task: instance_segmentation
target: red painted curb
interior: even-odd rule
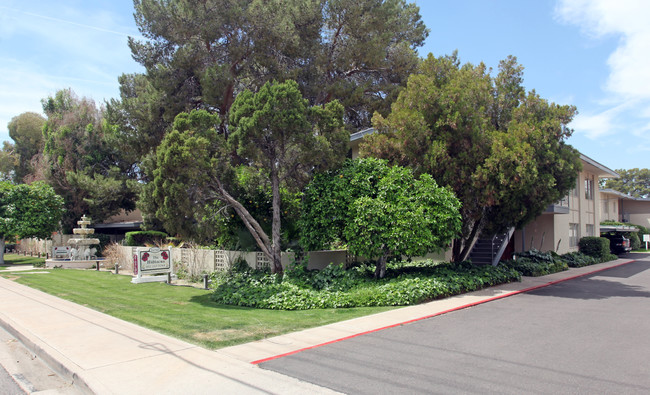
[[[360,336],[399,326],[438,316],[452,312],[468,308],[496,300],[535,290],[559,283],[582,277],[621,266],[634,262],[636,260],[630,260],[616,265],[605,268],[601,268],[593,271],[542,284],[524,289],[515,291],[502,295],[493,297],[453,308],[410,320],[378,328],[344,337],[326,342],[285,353],[250,362],[255,365],[265,362],[295,354],[304,351],[335,343]]]

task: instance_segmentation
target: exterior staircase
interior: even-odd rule
[[[511,237],[514,233],[515,228],[513,227],[503,233],[494,235],[491,237],[486,238],[482,237],[477,240],[470,253],[469,258],[475,265],[489,265],[496,266],[499,262]]]

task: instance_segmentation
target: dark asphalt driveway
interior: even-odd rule
[[[261,368],[272,370],[345,393],[358,394],[432,393],[571,394],[650,394],[650,269],[650,255],[638,255],[639,260],[629,264],[526,293],[494,301],[471,308],[338,342],[260,364]]]

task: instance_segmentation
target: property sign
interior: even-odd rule
[[[650,242],[650,234],[644,234],[643,237],[643,241],[646,242]]]
[[[167,273],[171,271],[171,262],[169,250],[162,250],[156,247],[138,250],[139,270],[142,274],[150,274]]]
[[[167,276],[152,276],[158,274],[172,274],[172,267],[170,250],[162,250],[157,247],[153,247],[149,248],[138,248],[136,254],[134,254],[134,273],[136,277],[132,279],[133,283],[156,281],[166,281]]]

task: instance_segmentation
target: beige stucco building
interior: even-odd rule
[[[607,178],[618,177],[617,173],[603,165],[586,156],[581,154],[583,169],[578,176],[575,187],[565,199],[548,207],[546,211],[532,222],[515,232],[514,251],[525,251],[533,248],[543,251],[555,251],[560,254],[578,250],[578,243],[581,237],[590,236],[599,236],[604,201],[608,203],[608,207],[614,206],[607,195],[600,193],[598,188],[599,178]]]
[[[636,225],[641,225],[645,227],[650,227],[650,198],[636,198],[615,190],[609,189],[604,189],[600,191],[602,204],[601,207],[601,216],[603,221],[608,220],[633,224]]]

